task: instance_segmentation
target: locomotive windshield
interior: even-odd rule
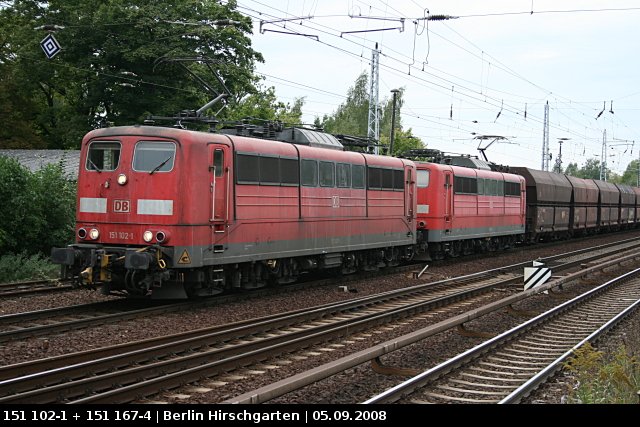
[[[176,148],[174,142],[145,141],[141,141],[136,146],[134,154],[133,169],[140,172],[167,172],[173,169]]]
[[[89,146],[87,157],[86,168],[88,170],[101,172],[102,171],[114,171],[118,166],[119,162],[121,145],[117,142],[96,141],[91,143]]]

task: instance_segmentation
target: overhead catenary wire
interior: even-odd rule
[[[529,97],[525,97],[524,100],[519,102],[519,106],[510,105],[515,115],[518,115],[524,119],[524,115],[526,114],[527,121],[535,117],[535,108],[536,102],[528,102],[532,99]],[[489,108],[493,105],[498,104],[505,103],[505,110],[507,107],[507,101],[505,97],[503,102],[499,97],[488,97],[488,100],[480,100],[486,102],[486,107]],[[584,119],[590,115],[583,111],[576,113],[582,116],[582,120],[577,122],[576,122],[578,126],[581,130],[579,135],[584,135],[582,129],[585,127],[591,127],[596,131],[598,129],[588,124],[584,125]],[[575,118],[571,116],[567,116],[563,111],[560,115],[564,115],[564,118],[575,122]],[[574,101],[570,101],[570,102],[566,104],[570,109],[578,103]],[[362,49],[362,44],[356,41],[349,41],[350,43],[354,43]],[[397,60],[397,58],[393,58],[386,54],[382,54],[385,58],[393,60]],[[556,121],[557,123],[552,122],[551,125],[552,128],[558,127],[559,121]],[[309,24],[316,28],[320,28],[322,26],[315,23]],[[563,124],[558,128],[564,131],[568,128]],[[568,131],[574,132],[576,131],[572,129],[574,125],[569,125]],[[435,83],[432,81],[426,81],[425,84],[429,85]],[[468,97],[469,96],[468,92],[461,95],[464,97]],[[324,33],[330,34],[330,26],[328,32],[323,29]],[[277,9],[271,7],[270,11],[276,10],[277,14]],[[408,59],[411,62],[413,59],[410,55]],[[449,82],[453,81],[449,79],[443,79]],[[459,90],[462,91],[466,89],[461,87]],[[556,96],[556,94],[552,94],[552,98]],[[389,4],[383,3],[385,7]],[[540,121],[540,117],[537,117],[537,120]],[[448,88],[452,85],[447,84]],[[399,12],[397,8],[394,11]],[[451,112],[451,106],[448,111]],[[383,64],[382,67],[386,66],[386,64]],[[441,78],[440,76],[436,76],[437,78]],[[326,44],[331,45],[331,42]],[[541,97],[542,100],[546,97]],[[366,3],[368,8],[370,6]],[[332,29],[336,32],[338,30]],[[388,48],[386,52],[389,52]],[[360,55],[360,61],[362,58]],[[405,64],[409,64],[406,61]],[[458,99],[457,95],[455,99]],[[363,2],[358,2],[364,4]],[[421,7],[421,12],[423,10]],[[458,100],[461,102],[461,99]],[[340,48],[344,50],[344,48]],[[539,104],[539,100],[535,100],[538,101]]]

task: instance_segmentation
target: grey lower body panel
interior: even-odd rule
[[[307,240],[255,242],[249,242],[215,246],[175,247],[174,252],[176,256],[172,268],[193,268],[205,265],[217,265],[296,257],[322,255],[333,253],[367,250],[380,248],[415,245],[416,241],[415,233],[403,232],[366,235],[355,235]],[[190,264],[177,263],[185,250],[189,256]]]
[[[447,230],[428,230],[428,242],[441,242],[492,237],[501,236],[520,235],[525,233],[524,225],[515,225],[513,226],[492,227],[470,228],[463,228]]]

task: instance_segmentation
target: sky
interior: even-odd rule
[[[372,52],[377,42],[380,53],[379,101],[392,98],[392,89],[405,88],[401,119],[403,128],[412,130],[429,148],[481,157],[481,147],[489,160],[501,164],[541,169],[545,106],[549,103],[549,170],[555,164],[561,147],[563,169],[571,162],[582,166],[588,158],[601,159],[605,139],[607,167],[621,175],[631,160],[640,159],[640,2],[624,0],[507,0],[500,1],[446,0],[238,0],[238,10],[254,20],[253,48],[263,54],[265,62],[256,66],[265,86],[274,86],[278,100],[289,103],[304,96],[303,121],[312,124],[314,119],[335,112],[360,73],[370,73]],[[457,19],[426,20],[437,15],[446,15]],[[498,140],[481,138],[488,135],[501,136]]]

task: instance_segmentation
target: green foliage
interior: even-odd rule
[[[32,193],[35,197],[35,204],[38,208],[38,216],[41,223],[41,229],[37,244],[34,244],[33,249],[43,253],[49,253],[51,248],[55,246],[63,246],[70,243],[73,239],[74,233],[76,190],[75,182],[70,181],[63,175],[63,169],[61,165],[48,165],[32,175]]]
[[[241,120],[247,118],[253,118],[262,120],[279,121],[291,125],[301,123],[302,111],[302,107],[304,103],[304,98],[295,98],[293,106],[277,101],[274,88],[269,86],[266,90],[262,89],[250,94],[238,102],[231,105],[227,114],[226,119],[231,120]]]
[[[0,156],[0,200],[3,200],[0,204],[0,255],[9,252],[17,252],[23,249],[24,242],[31,242],[35,241],[37,230],[40,224],[35,211],[32,207],[35,196],[32,192],[30,172],[15,160]]]
[[[47,279],[59,277],[60,273],[60,266],[51,263],[40,254],[28,255],[25,252],[17,255],[9,254],[0,257],[0,282],[8,282],[24,280],[28,280]]]
[[[369,98],[367,91],[367,73],[362,73],[356,80],[353,87],[349,88],[346,101],[330,116],[325,116],[322,123],[324,130],[330,133],[358,136],[367,136],[368,128],[368,120]]]
[[[629,355],[624,347],[619,348],[607,362],[603,353],[595,349],[588,343],[574,352],[576,353],[564,366],[575,375],[577,386],[571,390],[569,398],[571,403],[637,403],[637,393],[640,389],[640,362],[636,356]]]
[[[570,163],[566,168],[564,173],[573,176],[580,178],[587,179],[600,179],[600,175],[601,163],[599,159],[591,158],[586,160],[585,164],[579,169],[577,163]],[[607,181],[615,181],[615,174],[613,174],[609,168],[605,168],[607,176]]]
[[[365,137],[368,135],[368,125],[369,95],[367,89],[367,73],[362,73],[356,80],[353,87],[349,89],[345,103],[341,104],[332,115],[324,117],[322,121],[316,118],[316,125],[321,125],[328,133],[341,134]],[[396,110],[393,155],[398,155],[409,149],[424,148],[421,140],[413,135],[411,129],[406,130],[402,129],[401,117],[404,89],[400,89],[396,99]],[[393,96],[383,100],[379,107],[380,121],[380,144],[389,146],[393,111]]]
[[[624,173],[621,178],[621,183],[634,186],[640,186],[639,182],[640,178],[639,170],[640,166],[640,162],[637,160],[632,160],[628,165]]]
[[[106,121],[119,125],[139,122],[149,114],[171,115],[186,109],[198,109],[214,97],[181,66],[184,65],[208,82],[220,93],[222,88],[205,64],[198,62],[176,62],[169,59],[202,57],[216,61],[211,67],[219,71],[226,86],[238,100],[253,90],[256,79],[253,73],[256,61],[262,61],[262,56],[251,48],[251,42],[247,35],[252,29],[251,19],[236,11],[236,1],[192,0],[55,0],[44,2],[33,0],[15,0],[10,7],[0,9],[0,110],[4,129],[0,131],[0,146],[22,147],[78,148],[82,137],[86,132]],[[47,59],[41,49],[40,42],[47,33],[38,27],[52,24],[64,27],[54,33],[62,49],[53,59]],[[238,25],[218,26],[213,22],[223,19],[238,21]],[[7,122],[16,127],[7,130]],[[26,128],[17,130],[19,124]]]
[[[569,163],[564,172],[567,176],[568,175],[575,177],[578,177],[579,171],[577,163]]]
[[[72,241],[74,225],[76,192],[74,183],[69,181],[64,177],[62,165],[49,165],[37,172],[32,173],[13,159],[0,156],[0,224],[0,255],[24,252],[28,255],[39,253],[48,254],[52,246],[64,246]]]

